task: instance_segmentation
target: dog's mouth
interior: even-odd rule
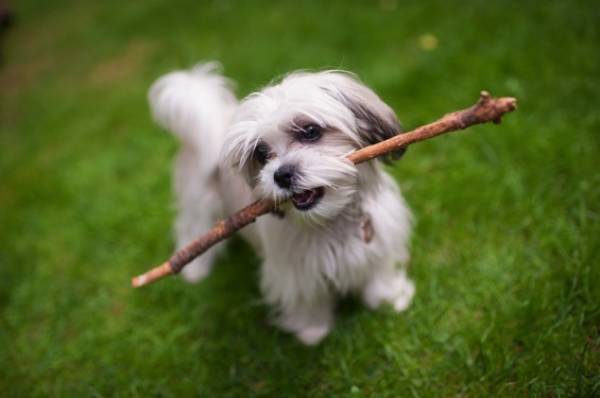
[[[291,201],[295,208],[301,211],[305,211],[310,209],[314,207],[320,200],[324,194],[324,188],[319,187],[314,189],[306,190],[293,194],[291,198]]]

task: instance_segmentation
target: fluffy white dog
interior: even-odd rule
[[[229,81],[218,73],[218,65],[210,63],[164,75],[150,89],[149,98],[153,114],[158,123],[175,134],[183,144],[176,161],[174,178],[179,210],[175,226],[177,245],[181,247],[208,230],[216,221],[261,197],[270,197],[281,203],[277,212],[260,218],[241,232],[264,260],[261,269],[261,288],[267,303],[272,307],[274,324],[294,334],[305,344],[317,344],[331,329],[336,298],[348,294],[359,294],[367,306],[372,309],[389,302],[398,313],[409,307],[415,288],[401,267],[409,260],[408,243],[412,217],[393,179],[374,161],[355,166],[345,159],[346,155],[359,148],[388,138],[400,132],[400,127],[393,111],[371,90],[349,72],[327,71],[314,73],[296,72],[238,102],[232,92]],[[187,281],[198,281],[207,275],[222,245],[217,245],[183,269],[183,275]]]

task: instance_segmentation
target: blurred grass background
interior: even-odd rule
[[[600,9],[596,1],[300,1],[278,2],[254,1],[14,1],[17,23],[3,36],[0,80],[0,396],[434,396],[597,396],[600,392],[600,55]],[[416,300],[408,312],[398,316],[388,309],[370,313],[354,300],[343,301],[334,333],[317,348],[307,348],[267,325],[257,286],[258,260],[246,244],[236,239],[211,276],[196,287],[171,278],[136,292],[129,287],[129,278],[168,257],[173,246],[170,230],[173,214],[169,172],[177,144],[150,121],[145,96],[150,83],[163,73],[209,59],[221,60],[241,97],[269,82],[274,77],[299,68],[342,68],[354,71],[392,106],[408,129],[435,119],[442,114],[472,104],[482,89],[519,98],[520,108],[499,126],[486,125],[417,145],[390,171],[398,178],[418,221],[413,240],[411,273],[417,284]]]

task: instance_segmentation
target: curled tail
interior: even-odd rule
[[[181,140],[184,147],[195,151],[201,162],[197,171],[205,175],[211,173],[218,165],[224,135],[238,103],[231,89],[231,82],[219,73],[220,65],[215,62],[199,64],[188,70],[175,71],[161,77],[151,86],[148,96],[153,117],[159,125],[171,132]]]
[[[177,247],[181,248],[210,228],[214,222],[223,216],[223,205],[219,190],[218,173],[220,155],[224,136],[238,103],[231,89],[229,80],[219,74],[219,64],[215,63],[197,64],[189,70],[176,71],[161,77],[151,86],[148,96],[152,114],[157,123],[180,139],[182,147],[177,157],[174,172],[174,187],[177,198],[178,213],[175,225]],[[222,245],[218,245],[190,263],[182,272],[187,281],[197,281],[207,275],[212,265],[215,256]]]

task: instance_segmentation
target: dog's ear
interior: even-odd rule
[[[393,110],[386,104],[371,90],[350,73],[340,72],[326,72],[335,87],[328,87],[326,90],[352,112],[356,120],[356,132],[361,139],[362,145],[367,146],[390,138],[402,132],[402,128]],[[382,158],[386,162],[398,159],[404,154],[405,148]]]

